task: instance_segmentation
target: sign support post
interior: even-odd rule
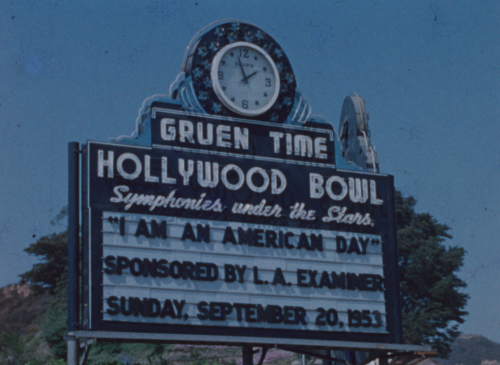
[[[242,358],[243,362],[242,365],[253,365],[253,346],[247,346],[242,346]]]
[[[80,151],[78,142],[70,142],[68,145],[68,331],[70,334],[75,331],[78,323],[79,313],[79,282],[78,278],[79,258],[78,251],[79,253],[79,169]],[[68,353],[67,355],[68,365],[77,365],[79,356],[78,351],[78,341],[72,336],[68,341]]]
[[[71,337],[71,338],[67,340],[67,361],[68,365],[78,365],[79,355],[79,346],[78,341],[75,337]]]

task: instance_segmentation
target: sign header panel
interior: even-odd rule
[[[327,167],[335,167],[334,131],[329,125],[317,124],[308,128],[292,125],[285,126],[273,123],[217,116],[202,115],[171,110],[153,106],[151,115],[152,141],[153,147],[181,151],[196,151],[202,154],[206,154],[273,161],[284,163],[303,164],[311,164]]]

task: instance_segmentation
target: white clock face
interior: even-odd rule
[[[215,93],[226,107],[239,114],[249,116],[256,116],[267,112],[275,102],[279,94],[279,74],[274,62],[261,48],[250,43],[242,42],[236,42],[226,46],[219,51],[214,58],[211,70],[211,76]]]

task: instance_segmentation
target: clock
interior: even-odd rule
[[[188,105],[193,104],[208,114],[280,123],[284,123],[293,109],[297,93],[295,77],[289,59],[276,41],[264,31],[253,25],[245,22],[224,21],[206,28],[192,40],[186,51],[183,68],[186,81],[183,87],[186,91],[179,94],[181,99],[189,99]]]
[[[211,77],[215,94],[224,105],[235,113],[246,116],[258,116],[269,110],[277,100],[280,89],[280,79],[278,70],[274,61],[263,49],[251,43],[245,42],[235,42],[224,47],[216,54],[213,60],[211,70]]]

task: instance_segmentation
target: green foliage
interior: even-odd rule
[[[63,232],[55,233],[42,237],[23,250],[31,255],[37,256],[41,262],[34,265],[32,269],[23,274],[19,275],[21,278],[21,283],[31,283],[36,295],[45,291],[42,289],[48,289],[51,294],[54,294],[56,286],[61,279],[67,275],[67,269],[68,261],[67,256],[68,250],[67,246],[68,240],[68,234],[67,229]],[[68,209],[65,205],[51,222],[52,226],[60,225],[65,219],[68,213]]]
[[[2,334],[0,338],[0,351],[2,354],[4,364],[8,365],[12,364],[25,363],[27,359],[25,357],[25,345],[22,339],[21,332],[13,330],[15,331],[8,331]]]
[[[2,333],[0,337],[0,363],[4,365],[44,365],[48,363],[51,363],[46,354],[40,353],[37,350],[39,343],[36,338],[34,339],[29,335],[23,335],[19,330],[11,330]]]
[[[162,344],[129,343],[96,342],[92,347],[87,362],[88,365],[122,365],[126,364],[131,365],[139,364],[158,365],[170,365],[169,360],[162,358],[166,350],[167,352],[170,345]]]
[[[30,283],[41,292],[43,288],[47,288],[53,295],[58,281],[62,276],[67,275],[67,231],[64,232],[56,233],[42,237],[36,242],[27,247],[24,251],[31,255],[37,256],[42,261],[34,265],[32,269],[20,275],[22,283]]]
[[[189,364],[194,365],[207,365],[207,361],[202,355],[200,351],[197,347],[192,347],[190,348],[189,349]]]
[[[66,365],[66,362],[64,360],[60,359],[52,359],[47,363],[45,364],[48,365]]]
[[[429,344],[438,351],[441,357],[447,357],[451,350],[450,345],[459,334],[458,325],[464,322],[463,316],[469,314],[463,310],[467,303],[469,296],[461,291],[467,285],[455,275],[463,264],[465,250],[457,246],[447,247],[442,243],[447,239],[451,239],[448,226],[439,223],[429,213],[415,213],[416,200],[411,197],[403,197],[400,192],[396,192],[397,237],[398,241],[400,280],[401,300],[404,338],[406,343],[417,344]]]
[[[63,337],[67,334],[67,275],[62,275],[58,280],[54,290],[55,294],[53,299],[49,306],[45,317],[41,324],[42,333],[45,340],[48,344],[51,352],[56,359],[66,359],[67,355],[67,344]]]
[[[163,365],[170,365],[170,362],[162,357],[166,349],[166,345],[164,344],[153,344],[155,345],[151,345],[151,352],[146,356],[149,365],[156,365],[154,364]]]
[[[29,361],[24,364],[25,365],[66,365],[66,363],[64,360],[60,359],[53,358],[49,360],[41,362],[37,361]]]
[[[65,220],[66,222],[67,223],[66,219],[68,214],[68,206],[64,206],[61,210],[56,216],[55,218],[50,221],[51,225],[55,226],[60,225],[66,225],[67,228],[67,224],[65,224],[64,224]]]
[[[28,247],[24,251],[39,258],[40,262],[34,265],[32,269],[21,275],[21,283],[27,283],[31,284],[32,291],[39,299],[41,294],[48,294],[52,297],[45,314],[44,319],[40,322],[43,338],[49,346],[51,353],[55,356],[54,361],[62,360],[66,358],[67,348],[64,338],[67,332],[67,267],[68,263],[67,256],[67,250],[68,236],[66,231],[52,234],[42,237]],[[56,225],[63,221],[67,214],[67,209],[65,206],[51,223]]]

